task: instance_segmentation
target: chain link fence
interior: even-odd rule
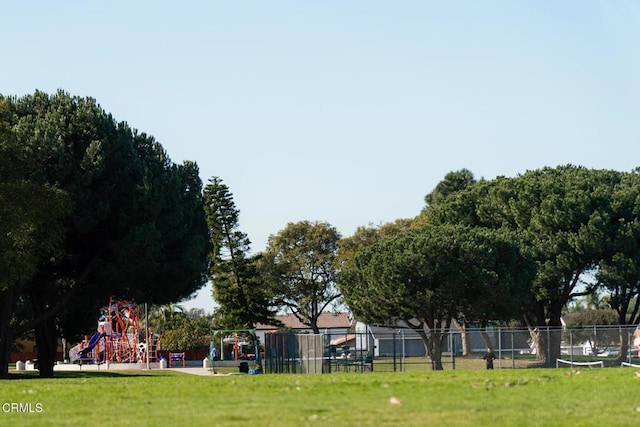
[[[265,338],[264,368],[266,373],[315,373],[393,371],[421,371],[437,369],[485,369],[484,355],[490,347],[496,356],[494,363],[495,369],[568,366],[598,362],[603,366],[640,365],[638,350],[640,343],[640,335],[635,325],[599,326],[586,326],[566,328],[539,327],[531,329],[527,328],[494,327],[482,328],[471,327],[442,330],[434,334],[420,334],[413,329],[368,325],[361,325],[353,333],[305,335],[286,333],[267,334]]]

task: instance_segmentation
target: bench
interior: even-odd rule
[[[169,367],[171,368],[174,360],[177,361],[182,361],[182,367],[186,367],[186,359],[185,352],[178,353],[174,353],[170,352],[169,355]]]

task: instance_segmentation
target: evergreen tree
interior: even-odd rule
[[[53,377],[58,336],[73,339],[88,319],[94,319],[97,308],[112,295],[134,300],[163,304],[183,299],[199,289],[205,282],[208,263],[208,232],[203,212],[202,185],[196,163],[174,164],[160,144],[153,137],[130,128],[125,122],[117,122],[91,98],[73,97],[62,91],[50,95],[39,92],[20,98],[2,98],[8,108],[5,124],[17,144],[20,163],[11,164],[6,170],[33,188],[57,189],[66,196],[70,210],[59,217],[49,203],[34,204],[35,198],[27,198],[26,211],[35,221],[40,216],[61,218],[59,227],[50,229],[50,221],[33,223],[35,241],[42,243],[39,235],[50,236],[58,228],[62,236],[57,245],[50,244],[45,252],[29,246],[40,254],[34,276],[20,287],[17,301],[12,306],[18,320],[12,328],[14,338],[33,330],[38,350],[39,372],[41,377]],[[17,198],[11,196],[2,207],[18,212]],[[17,296],[0,295],[3,308]]]
[[[204,190],[205,210],[212,246],[210,277],[213,287],[213,298],[219,305],[215,315],[215,320],[220,327],[229,329],[254,327],[257,322],[274,323],[274,314],[271,308],[269,292],[261,282],[255,266],[259,256],[250,256],[250,241],[246,234],[239,230],[239,211],[236,207],[228,187],[217,177],[213,177]]]

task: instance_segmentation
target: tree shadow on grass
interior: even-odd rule
[[[58,379],[62,380],[66,379],[89,378],[122,378],[159,376],[172,374],[168,372],[162,372],[162,373],[155,371],[152,373],[148,371],[133,371],[129,372],[119,371],[58,371],[55,374],[53,379]],[[52,379],[50,378],[40,378],[38,371],[27,371],[29,372],[11,373],[9,375],[9,380],[25,380]]]

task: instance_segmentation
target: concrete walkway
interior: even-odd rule
[[[215,375],[210,368],[194,367],[188,367],[184,368],[180,367],[182,368],[168,368],[167,370],[195,375],[206,376],[211,376]]]
[[[54,367],[55,371],[118,371],[145,370],[147,366],[144,364],[95,364],[89,365],[67,364],[61,364]],[[155,371],[160,370],[167,370],[197,375],[213,375],[211,368],[195,367],[161,368],[156,364],[150,368]],[[34,368],[30,368],[29,370],[34,370]]]
[[[220,372],[214,373],[210,368],[194,367],[179,367],[175,368],[167,368],[162,370],[167,370],[172,371],[194,375],[207,376],[225,376],[244,375],[248,375],[247,373],[235,372]]]
[[[87,364],[83,365],[75,364],[59,364],[54,367],[54,371],[109,371],[146,370],[146,364],[137,363],[125,364],[118,364],[108,363],[106,364]],[[150,366],[152,370],[169,370],[194,375],[206,376],[223,375],[233,375],[237,373],[220,373],[214,374],[211,368],[203,368],[201,363],[197,366],[178,367],[166,368],[161,368],[159,363],[152,363]],[[30,364],[25,368],[24,366],[21,370],[35,370],[34,365]]]

